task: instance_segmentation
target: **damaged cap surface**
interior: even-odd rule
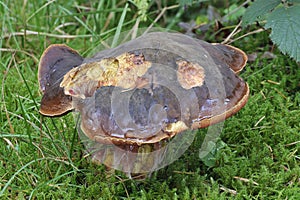
[[[102,143],[135,144],[155,143],[171,137],[188,129],[202,128],[221,121],[239,111],[246,104],[249,94],[248,84],[236,74],[245,66],[247,58],[244,52],[232,46],[219,44],[210,44],[181,34],[156,32],[147,34],[112,49],[108,49],[100,52],[93,57],[85,59],[82,63],[76,62],[66,70],[57,75],[58,79],[50,81],[52,85],[58,86],[59,91],[63,91],[63,96],[72,98],[72,107],[81,113],[81,129],[91,139]],[[47,95],[46,89],[43,95]]]

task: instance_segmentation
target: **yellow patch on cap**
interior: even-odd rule
[[[60,87],[64,87],[64,91],[66,95],[70,95],[74,97],[86,98],[93,95],[96,90],[97,89],[103,86],[117,86],[129,90],[140,86],[142,81],[147,81],[141,78],[147,71],[151,66],[151,62],[145,60],[144,56],[141,54],[124,53],[117,57],[113,58],[106,58],[95,62],[85,63],[76,68],[74,68],[67,73],[64,77],[63,81],[61,82]]]
[[[198,63],[194,63],[183,60],[178,60],[180,61],[176,61],[176,63],[178,66],[177,74],[177,78],[182,87],[186,89],[190,89],[194,87],[201,86],[203,85],[204,80],[205,76],[205,72],[204,68],[199,65]]]
[[[178,122],[168,124],[164,129],[163,131],[166,132],[175,134],[186,130],[188,129],[187,125],[182,121],[176,121]]]

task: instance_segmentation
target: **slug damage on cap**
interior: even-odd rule
[[[98,88],[105,86],[117,86],[121,87],[125,89],[132,89],[140,86],[142,81],[146,81],[141,78],[151,66],[151,62],[145,60],[144,56],[141,54],[133,54],[125,53],[115,58],[105,58],[99,61],[87,63],[85,63],[78,67],[71,70],[65,75],[63,80],[60,85],[60,87],[63,87],[66,95],[77,97],[84,99],[93,95]]]

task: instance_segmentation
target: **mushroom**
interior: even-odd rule
[[[206,127],[224,120],[237,112],[246,104],[249,94],[249,86],[238,75],[247,62],[247,56],[243,51],[230,45],[218,44],[212,44],[177,33],[153,32],[141,36],[117,47],[99,52],[93,57],[84,59],[75,51],[64,45],[52,45],[46,49],[41,58],[39,69],[39,77],[40,87],[44,95],[41,102],[40,114],[51,116],[57,116],[74,109],[80,116],[79,132],[85,139],[88,149],[94,160],[129,173],[136,173],[156,170],[160,165],[166,154],[164,149],[173,137],[179,135],[184,136],[187,131]]]

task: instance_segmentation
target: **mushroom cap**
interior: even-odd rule
[[[236,113],[246,104],[249,94],[249,86],[236,74],[242,70],[247,61],[247,56],[243,51],[229,45],[217,44],[211,44],[182,34],[172,33],[153,32],[144,35],[114,48],[105,50],[98,53],[93,58],[88,58],[83,61],[79,55],[65,46],[54,46],[55,48],[62,47],[68,52],[63,58],[64,66],[43,60],[61,60],[61,55],[54,56],[47,50],[43,55],[40,68],[45,68],[43,63],[47,63],[46,70],[39,70],[39,75],[50,69],[60,69],[59,73],[47,75],[47,78],[39,76],[41,88],[44,92],[42,103],[46,104],[52,98],[60,108],[57,112],[52,109],[49,113],[41,108],[41,114],[52,115],[61,114],[72,108],[76,109],[81,114],[81,130],[92,140],[103,143],[126,144],[138,144],[155,143],[171,137],[188,129],[194,129],[203,128],[222,121]],[[60,106],[61,101],[68,106]],[[50,103],[47,107],[51,107],[54,103]],[[51,90],[47,88],[54,88],[57,91]],[[49,86],[45,89],[46,82]]]
[[[63,89],[59,86],[61,81],[66,73],[73,68],[79,66],[83,62],[83,58],[74,50],[67,46],[62,44],[55,44],[49,46],[43,53],[40,60],[38,71],[38,77],[40,90],[44,93],[41,102],[40,113],[44,115],[53,116],[60,115],[72,109],[72,100],[71,96],[65,95]]]

